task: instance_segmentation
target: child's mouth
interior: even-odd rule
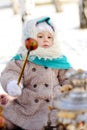
[[[48,48],[50,46],[46,45],[43,45],[44,48]]]

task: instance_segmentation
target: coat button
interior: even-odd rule
[[[32,68],[32,71],[35,72],[36,70],[36,68]]]
[[[47,69],[49,68],[45,66],[44,68]]]
[[[40,101],[37,99],[34,100],[36,104],[37,103]]]
[[[57,75],[57,78],[59,78],[59,75]]]
[[[50,102],[50,100],[48,99],[44,100],[47,102]]]
[[[37,86],[37,84],[34,84],[33,87],[36,88]]]
[[[45,85],[44,83],[45,87],[48,87],[49,85],[45,83]]]

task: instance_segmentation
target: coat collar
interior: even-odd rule
[[[32,62],[33,63],[38,65],[47,67],[51,68],[60,69],[67,69],[72,68],[72,67],[68,61],[66,57],[67,56],[62,55],[61,57],[50,60],[51,59],[45,59],[43,58],[39,59],[36,55],[35,57],[30,56],[32,57],[28,57],[28,61]],[[11,59],[13,60],[24,60],[24,58],[19,54],[18,54]]]

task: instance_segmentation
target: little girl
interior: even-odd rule
[[[68,74],[73,72],[74,70],[73,69],[67,60],[66,56],[65,56],[61,53],[60,46],[59,42],[57,40],[56,29],[50,17],[41,17],[26,22],[24,26],[24,31],[23,29],[24,34],[23,39],[24,37],[24,41],[29,38],[32,38],[38,41],[38,48],[35,50],[31,51],[22,76],[20,84],[18,86],[17,83],[18,79],[23,62],[27,52],[27,50],[24,43],[23,44],[20,48],[16,56],[14,56],[12,60],[6,65],[6,67],[1,74],[0,80],[4,90],[11,96],[14,97],[12,101],[11,99],[7,104],[4,109],[4,116],[7,120],[8,126],[7,124],[8,128],[12,130],[12,124],[25,130],[42,130],[47,123],[49,111],[49,106],[53,107],[54,97],[57,97],[60,92],[60,89],[62,85],[67,84],[69,83],[69,79],[67,75],[68,72]],[[51,112],[51,121],[53,125],[56,123],[57,110],[53,109]]]

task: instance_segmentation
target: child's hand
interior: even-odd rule
[[[67,85],[63,85],[60,89],[62,93],[65,92],[71,91],[73,88],[73,86],[69,84],[65,84]]]
[[[7,95],[5,94],[1,94],[0,97],[0,105],[6,105],[8,101]]]
[[[20,83],[20,85],[17,85],[17,81],[15,80],[11,81],[10,81],[7,86],[7,91],[10,96],[14,96],[15,97],[20,96],[22,92],[23,85]]]

